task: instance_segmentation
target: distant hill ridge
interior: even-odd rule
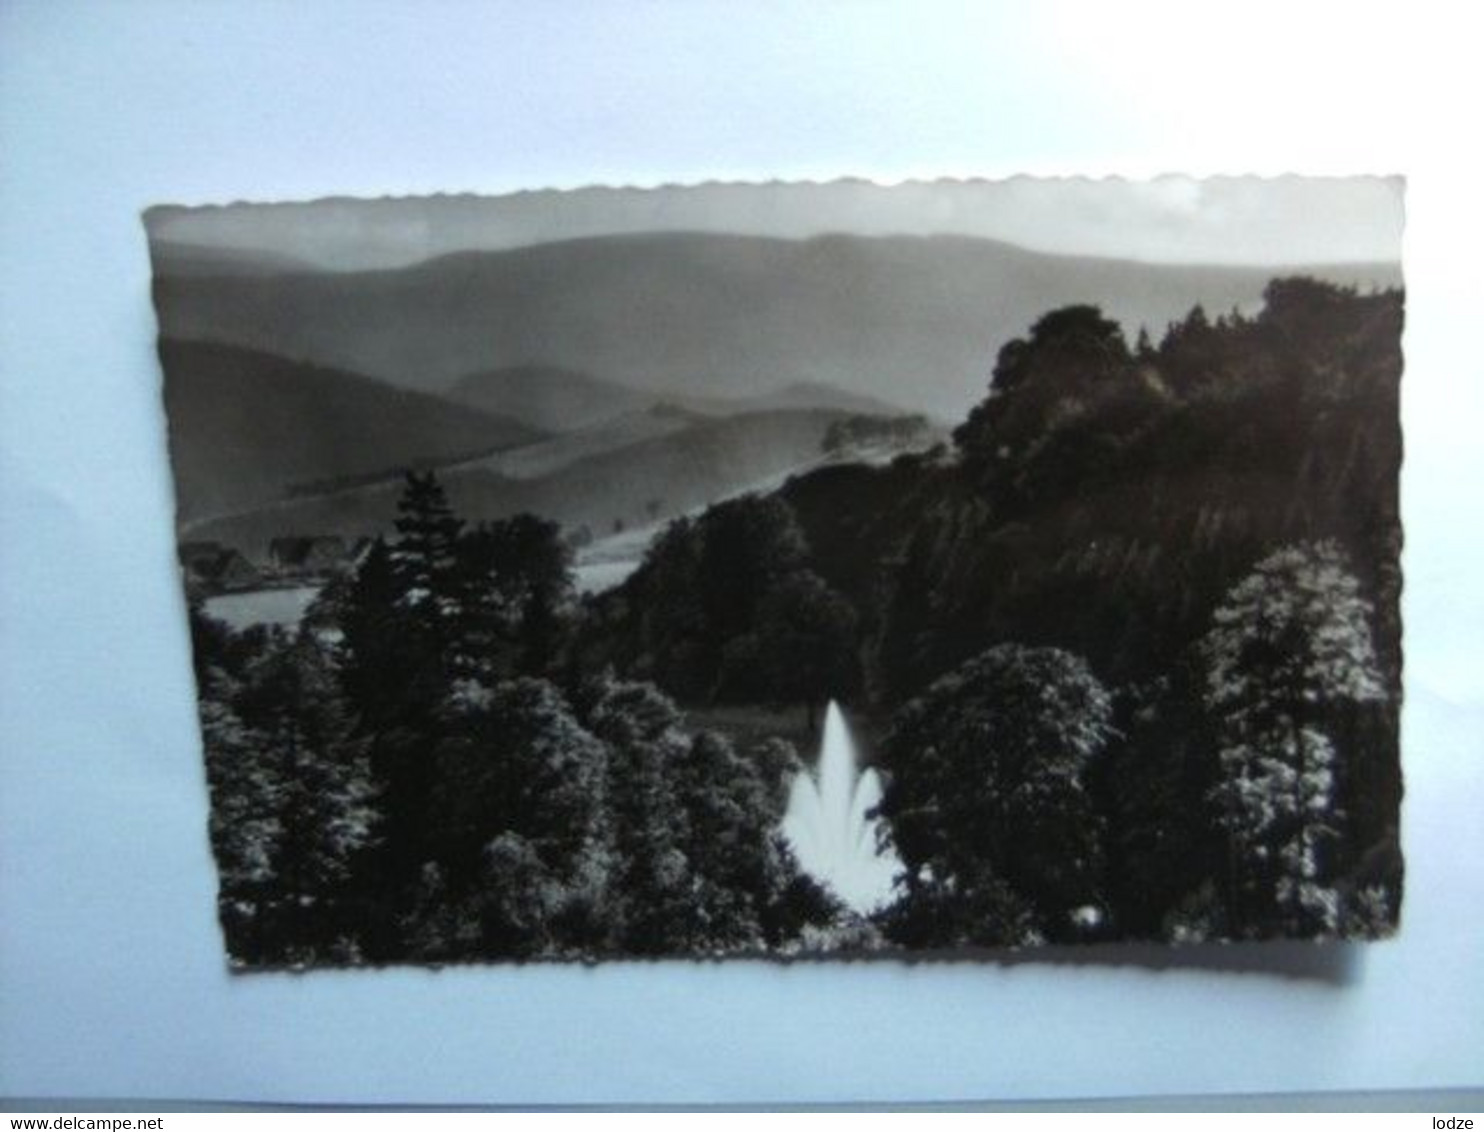
[[[312,272],[316,269],[309,262],[283,253],[262,251],[217,245],[196,244],[169,240],[153,240],[150,247],[153,271],[157,277],[196,277],[216,275],[265,275]]]
[[[569,433],[589,429],[638,412],[673,410],[712,418],[779,409],[817,409],[887,416],[907,414],[908,410],[879,399],[820,382],[792,382],[744,396],[714,396],[646,392],[580,372],[555,366],[527,365],[471,374],[451,384],[444,394],[449,400],[520,421],[530,427],[552,433]]]
[[[803,240],[681,233],[580,238],[495,252],[460,252],[395,270],[158,277],[154,295],[165,335],[217,341],[298,357],[424,391],[443,390],[467,375],[536,365],[591,375],[650,396],[744,398],[787,383],[820,383],[943,419],[958,419],[984,392],[996,349],[1044,311],[1073,302],[1097,303],[1133,334],[1142,323],[1156,334],[1199,302],[1214,314],[1236,307],[1255,310],[1272,268],[1173,265],[1043,254],[982,238],[826,236]],[[1395,285],[1401,276],[1394,263],[1290,268],[1341,283]]]

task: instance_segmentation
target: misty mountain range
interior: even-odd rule
[[[219,250],[215,275],[201,272],[202,251],[157,245],[155,294],[164,338],[221,342],[351,372],[423,392],[445,392],[474,373],[532,366],[568,369],[654,396],[746,397],[802,382],[828,385],[947,421],[957,420],[984,390],[997,348],[1048,309],[1080,301],[1099,305],[1133,334],[1143,324],[1155,335],[1199,300],[1213,314],[1235,307],[1255,309],[1271,269],[1185,266],[1049,255],[978,237],[823,237],[801,240],[683,233],[582,238],[503,251],[457,253],[395,270],[339,272],[280,270],[248,254]],[[1397,284],[1401,273],[1395,264],[1284,269],[1360,286]]]
[[[439,468],[459,509],[478,519],[530,509],[597,537],[672,516],[817,464],[828,429],[848,416],[922,414],[941,422],[956,420],[983,394],[997,349],[1048,309],[1074,302],[1096,302],[1133,332],[1146,325],[1155,336],[1198,301],[1214,312],[1256,306],[1272,271],[1257,268],[1178,266],[1048,255],[977,237],[824,237],[800,240],[679,233],[577,239],[504,251],[459,253],[392,270],[335,272],[313,269],[290,256],[154,241],[155,292],[182,531],[253,550],[284,533],[364,533],[389,526],[401,468]],[[1311,269],[1318,276],[1363,286],[1396,284],[1399,267],[1379,264]]]
[[[1171,175],[1140,182],[1116,178],[913,179],[888,186],[856,177],[824,182],[721,183],[644,188],[604,186],[516,192],[493,197],[468,194],[248,203],[203,207],[156,206],[143,216],[152,243],[241,248],[335,271],[398,268],[453,252],[493,251],[596,236],[682,231],[803,239],[834,231],[865,237],[949,235],[1003,240],[1050,252],[1188,263],[1300,264],[1394,259],[1401,233],[1403,183],[1400,177],[1213,176],[1197,179]]]

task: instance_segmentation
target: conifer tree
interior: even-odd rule
[[[398,538],[392,549],[391,561],[400,587],[399,604],[408,609],[424,609],[432,624],[441,627],[457,619],[462,609],[459,592],[458,544],[464,525],[454,514],[434,472],[422,473],[408,472],[403,493],[398,502],[398,517],[395,522]]]

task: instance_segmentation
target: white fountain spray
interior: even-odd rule
[[[819,756],[814,772],[803,771],[794,778],[782,829],[802,869],[830,889],[849,907],[864,914],[875,910],[891,899],[893,880],[902,867],[894,851],[877,852],[877,821],[866,816],[882,799],[881,781],[874,770],[859,771],[856,748],[841,710],[833,700],[827,707]]]

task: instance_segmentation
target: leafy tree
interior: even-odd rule
[[[785,744],[769,742],[744,755],[722,736],[708,732],[689,736],[673,703],[652,685],[619,681],[608,675],[588,683],[579,700],[581,719],[608,750],[606,797],[611,850],[601,913],[593,919],[602,925],[610,949],[623,954],[722,953],[782,944],[810,926],[829,922],[839,911],[816,885],[800,874],[779,830],[789,782],[799,762]]]
[[[690,742],[681,729],[679,713],[671,701],[651,685],[602,679],[587,690],[584,717],[588,729],[607,744],[610,756],[607,795],[610,807],[614,853],[613,898],[610,904],[610,928],[616,948],[625,953],[660,955],[686,951],[704,937],[696,918],[698,881],[686,850],[692,835],[678,787],[678,769],[689,756]]]
[[[859,678],[856,635],[857,617],[853,607],[812,570],[800,569],[784,577],[759,600],[755,628],[730,644],[722,677],[724,691],[731,697],[748,692],[784,703],[800,703],[805,707],[809,729],[813,730],[818,707],[830,698],[849,695],[857,688]]]
[[[309,635],[279,639],[247,668],[240,685],[217,689],[203,701],[203,726],[213,798],[213,833],[222,867],[223,916],[233,957],[253,962],[300,963],[317,959],[352,960],[360,958],[359,937],[363,918],[352,886],[358,861],[377,842],[377,809],[364,747],[340,698],[329,659],[322,646]]]
[[[714,641],[710,639],[702,595],[702,538],[694,521],[683,518],[671,522],[652,542],[638,571],[613,597],[597,603],[599,616],[612,609],[615,623],[607,631],[618,640],[617,656],[600,655],[593,667],[601,671],[604,663],[616,660],[622,669],[639,678],[654,680],[677,697],[693,701],[704,698],[714,681]],[[586,626],[589,647],[605,627],[596,616],[589,616]]]
[[[709,509],[697,524],[702,546],[698,563],[702,602],[708,633],[721,643],[748,632],[755,622],[759,605],[781,580],[807,563],[808,545],[789,505],[777,496],[746,496],[725,502]]]
[[[1120,368],[1117,348],[1040,352],[1025,338],[1004,358],[1007,388],[996,387],[959,433],[960,464],[898,480],[890,494],[852,499],[823,490],[836,471],[813,473],[786,489],[807,530],[815,570],[832,581],[845,575],[856,547],[820,532],[880,530],[880,584],[848,587],[869,635],[867,686],[892,706],[999,639],[1054,644],[1083,655],[1110,684],[1148,684],[1205,632],[1210,611],[1255,559],[1274,546],[1335,536],[1352,551],[1376,607],[1376,649],[1385,681],[1394,686],[1400,671],[1397,471],[1401,453],[1397,414],[1402,293],[1355,295],[1342,288],[1281,283],[1268,291],[1272,311],[1211,321],[1199,311],[1173,326],[1153,355]],[[1394,818],[1399,791],[1394,720],[1378,717],[1365,762],[1376,783],[1360,821],[1376,837]],[[1089,364],[1072,368],[1065,358],[1086,355]]]
[[[1337,336],[1353,329],[1357,310],[1360,306],[1356,290],[1306,276],[1292,276],[1272,280],[1264,289],[1264,305],[1259,320],[1261,326],[1276,335],[1288,350],[1306,353],[1317,346],[1322,350],[1334,341]]]
[[[490,842],[483,852],[485,872],[478,898],[484,953],[505,956],[538,955],[548,951],[556,944],[553,927],[567,898],[567,887],[560,876],[555,875],[535,845],[518,833],[504,832]]]
[[[1265,558],[1227,594],[1203,643],[1207,703],[1216,732],[1218,777],[1210,798],[1229,845],[1229,897],[1236,928],[1249,934],[1308,935],[1339,930],[1345,915],[1339,860],[1344,850],[1347,816],[1343,802],[1349,752],[1338,742],[1348,717],[1358,706],[1385,698],[1370,629],[1371,610],[1338,544],[1325,541],[1284,547]]]
[[[779,830],[783,814],[781,783],[769,781],[771,766],[742,757],[721,735],[706,731],[694,736],[677,769],[678,799],[686,817],[687,840],[684,849],[697,879],[696,909],[698,945],[710,950],[757,949],[767,944],[771,928],[784,917],[780,905],[788,899],[798,872]]]
[[[594,944],[588,924],[601,897],[611,840],[607,807],[608,750],[582,727],[557,689],[546,681],[524,678],[486,686],[470,680],[458,682],[449,700],[429,806],[430,848],[441,864],[440,874],[456,899],[465,894],[480,922],[479,945],[482,954],[515,955]]]
[[[744,496],[712,506],[699,519],[674,521],[652,544],[643,563],[621,590],[604,603],[614,614],[615,658],[629,675],[653,680],[669,693],[693,703],[725,695],[726,650],[751,647],[735,643],[756,629],[764,599],[807,563],[808,548],[791,507],[779,496]],[[603,627],[602,615],[588,621],[589,631]]]
[[[444,962],[468,960],[480,956],[483,949],[483,928],[475,901],[465,892],[451,890],[443,867],[431,860],[423,864],[416,881],[411,887],[406,906],[397,912],[394,933],[399,945],[398,958],[413,958],[425,962]]]
[[[1089,767],[1102,753],[1111,735],[1111,698],[1083,661],[1059,649],[998,645],[943,678],[897,713],[881,753],[888,780],[880,812],[890,823],[890,835],[906,867],[907,896],[887,917],[887,929],[895,938],[918,945],[962,943],[1012,944],[1082,936],[1100,925],[1098,821],[1084,784]]]
[[[343,581],[333,603],[342,637],[344,683],[369,732],[382,736],[398,728],[427,731],[457,669],[457,638],[465,621],[467,579],[459,564],[464,524],[453,513],[434,473],[409,472],[398,504],[397,537],[390,542],[377,538],[352,576]]]
[[[1105,317],[1097,307],[1077,304],[1045,314],[1032,328],[1028,339],[1014,339],[1000,350],[992,376],[988,398],[975,407],[953,435],[967,465],[979,476],[1001,481],[995,470],[1022,458],[1026,448],[1040,436],[1055,413],[1075,411],[1080,404],[1101,394],[1108,383],[1122,384],[1133,378],[1133,360],[1118,323]]]
[[[231,705],[226,678],[222,674],[201,687],[199,703],[207,776],[211,794],[210,835],[219,876],[219,912],[229,956],[236,963],[256,963],[271,947],[263,921],[275,879],[276,847],[282,835],[278,779],[261,736],[245,726]]]
[[[573,868],[579,856],[593,846],[604,807],[608,756],[604,746],[577,721],[560,692],[547,681],[524,678],[486,686],[470,681],[460,682],[449,702],[447,734],[437,753],[438,779],[434,802],[438,841],[448,856],[471,856],[503,831],[518,832],[558,871]]]

